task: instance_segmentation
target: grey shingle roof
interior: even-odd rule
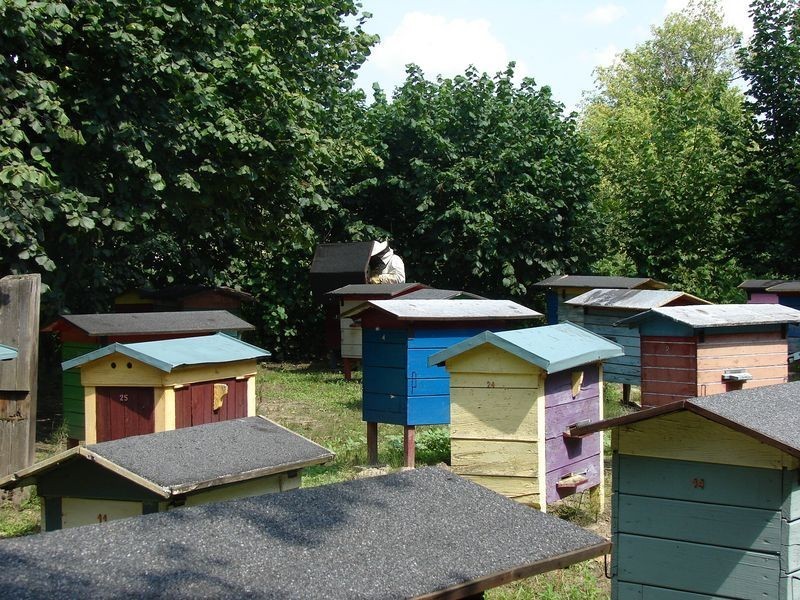
[[[90,336],[104,336],[195,333],[212,333],[220,331],[242,331],[256,329],[251,324],[225,310],[211,310],[207,311],[183,311],[132,313],[86,314],[62,315],[60,319],[78,328]],[[52,325],[46,329],[53,329]]]
[[[465,291],[430,288],[424,288],[404,295],[403,298],[407,300],[412,299],[485,299],[484,297]]]
[[[742,282],[737,288],[754,291],[764,291],[771,286],[783,283],[783,280],[765,279],[749,279]]]
[[[347,317],[357,315],[367,310],[375,309],[405,321],[439,321],[524,319],[537,318],[544,315],[510,300],[491,300],[473,299],[457,300],[435,299],[408,300],[401,297],[396,299],[386,300],[370,300],[341,315]]]
[[[635,310],[645,310],[666,305],[680,300],[693,304],[710,304],[709,302],[681,291],[665,290],[593,289],[565,302],[565,304],[576,306],[583,306]]]
[[[349,284],[326,293],[326,295],[332,296],[366,296],[390,298],[401,295],[405,296],[405,293],[411,290],[422,288],[424,284],[414,283],[402,283],[398,284]]]
[[[678,401],[664,406],[642,411],[621,417],[605,420],[572,430],[577,434],[589,433],[612,427],[643,421],[670,412],[685,410],[696,413],[749,435],[765,443],[776,447],[795,456],[800,456],[800,382],[787,383],[735,391],[709,396]]]
[[[529,574],[558,568],[607,552],[607,541],[574,525],[519,504],[446,471],[428,468],[396,474],[189,508],[9,540],[0,541],[0,588],[8,598],[72,597],[277,598],[399,598],[446,590],[475,581],[474,593]]]
[[[766,291],[773,293],[791,292],[793,293],[800,292],[800,281],[788,281],[786,282],[778,283],[769,287]]]
[[[131,437],[87,446],[80,452],[68,451],[50,460],[19,472],[16,477],[0,479],[0,487],[10,488],[31,484],[39,473],[50,470],[65,460],[94,460],[103,465],[105,460],[112,464],[115,472],[126,478],[130,474],[153,484],[168,496],[218,484],[221,479],[238,481],[326,462],[334,457],[331,451],[262,417],[244,418]]]
[[[664,319],[687,325],[693,328],[724,327],[794,323],[800,323],[800,311],[777,304],[727,304],[723,305],[703,305],[654,308],[620,321],[617,325],[633,326],[644,321],[655,319]]]
[[[542,288],[567,288],[571,287],[580,288],[608,288],[631,289],[641,288],[652,289],[663,289],[669,286],[665,283],[649,278],[602,276],[564,275],[555,275],[533,284],[533,287]]]

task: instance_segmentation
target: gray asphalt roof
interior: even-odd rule
[[[667,413],[682,410],[688,410],[747,434],[765,443],[776,447],[790,454],[800,457],[800,382],[787,383],[735,391],[720,394],[677,401],[667,405],[597,422],[574,430],[577,435],[642,421]]]
[[[452,290],[432,288],[424,288],[403,295],[403,299],[462,299],[487,299],[471,292]]]
[[[759,290],[763,291],[770,287],[784,282],[784,280],[764,279],[749,279],[742,282],[737,288],[748,290]]]
[[[778,283],[769,287],[766,291],[775,293],[788,292],[800,292],[800,281],[790,281],[786,282]]]
[[[370,300],[342,314],[346,317],[355,315],[371,309],[376,309],[394,316],[399,320],[416,321],[496,320],[537,318],[544,315],[510,300],[457,300],[435,299],[408,300],[401,297],[396,299],[386,300]]]
[[[577,287],[575,288],[608,288],[631,289],[639,288],[662,289],[669,287],[665,283],[649,278],[618,277],[610,276],[557,275],[555,275],[533,284],[533,287],[546,288]]]
[[[83,314],[63,315],[59,317],[91,336],[130,335],[149,334],[210,333],[221,331],[240,331],[256,329],[251,324],[225,310],[211,310],[207,311],[184,311],[162,312],[94,314]]]
[[[349,284],[326,293],[327,295],[334,296],[379,296],[389,298],[400,295],[405,295],[406,291],[423,287],[423,284],[415,283],[403,283],[399,284]]]
[[[75,460],[95,460],[98,456],[125,470],[113,469],[121,475],[126,476],[125,471],[147,480],[170,494],[182,493],[223,478],[243,480],[326,462],[334,457],[331,451],[279,425],[261,417],[248,417],[115,440],[87,446],[80,452],[69,450],[49,460],[19,472],[17,476],[8,478],[2,487],[14,487],[31,484],[39,473],[51,470],[66,459]]]
[[[574,551],[583,555],[565,557],[560,567],[601,554],[608,548],[607,541],[572,524],[528,508],[448,472],[433,467],[396,474],[200,506],[20,538],[0,541],[0,587],[6,597],[191,598],[397,598],[415,596],[540,563]],[[539,564],[539,572],[554,569],[555,564]],[[500,584],[496,580],[483,583],[479,590]]]
[[[661,318],[684,324],[694,328],[723,327],[794,323],[800,323],[800,311],[777,304],[726,304],[724,305],[703,305],[654,308],[620,321],[616,325],[634,325],[643,321]]]
[[[710,304],[708,302],[685,292],[670,290],[593,289],[565,302],[567,305],[637,310],[646,310],[652,308],[664,306],[678,300],[685,300],[693,304]]]

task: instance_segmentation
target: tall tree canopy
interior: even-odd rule
[[[732,250],[740,216],[737,199],[748,142],[747,124],[741,92],[732,86],[735,52],[740,36],[734,29],[724,26],[716,3],[696,2],[680,13],[669,15],[662,26],[653,28],[651,40],[621,54],[613,66],[597,70],[598,92],[586,109],[582,127],[592,141],[592,150],[602,176],[598,191],[597,218],[607,244],[597,269],[652,276],[675,283],[710,298],[723,299],[738,281],[741,272]]]
[[[176,0],[171,3],[111,0],[76,0],[70,3],[10,1],[0,5],[0,112],[0,260],[5,270],[46,270],[52,300],[73,310],[91,309],[123,286],[148,281],[159,286],[174,279],[208,281],[229,267],[232,259],[247,260],[250,240],[259,242],[248,256],[258,260],[300,247],[308,257],[313,250],[315,227],[338,217],[327,196],[335,175],[370,152],[357,143],[343,139],[335,118],[358,103],[351,95],[355,73],[375,39],[362,30],[360,21],[347,21],[358,9],[352,0],[282,2],[278,0]]]
[[[365,126],[384,165],[380,168],[361,174],[361,184],[351,188],[341,202],[364,221],[390,233],[407,264],[409,276],[416,280],[500,297],[525,294],[528,284],[556,271],[576,269],[584,240],[571,236],[578,214],[587,207],[595,175],[573,117],[563,115],[563,106],[553,99],[548,87],[537,87],[531,78],[515,85],[512,66],[493,77],[471,68],[453,79],[426,80],[418,68],[410,66],[405,83],[397,89],[390,103],[380,91],[369,109]]]
[[[742,72],[749,85],[748,95],[755,117],[753,123],[754,152],[748,173],[748,219],[744,234],[742,252],[755,272],[800,276],[800,133],[800,3],[796,0],[755,0],[751,5],[754,28],[754,34],[748,46],[741,51]]]

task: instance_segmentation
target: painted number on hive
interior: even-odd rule
[[[128,400],[128,394],[119,394],[119,401],[122,402],[127,402]]]
[[[107,514],[105,514],[99,513],[97,516],[97,521],[100,523],[107,522],[108,520]]]
[[[495,388],[495,382],[490,380],[491,381],[487,381],[487,388]]]
[[[692,484],[693,488],[698,489],[704,489],[705,485],[704,479],[700,478],[695,478],[692,480]]]

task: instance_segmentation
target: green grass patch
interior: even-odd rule
[[[10,501],[4,501],[0,502],[0,538],[7,538],[27,535],[40,532],[40,498],[32,493],[29,498],[24,501],[18,506],[14,503]]]

